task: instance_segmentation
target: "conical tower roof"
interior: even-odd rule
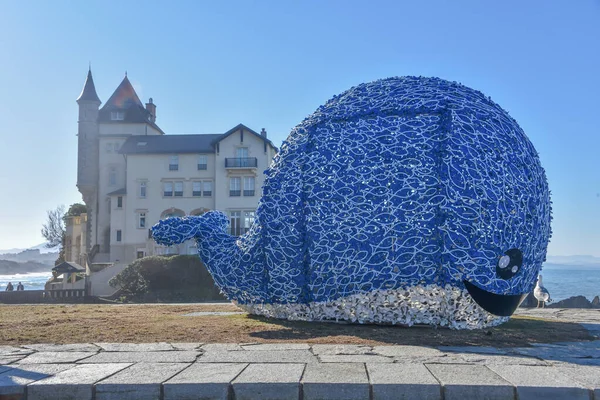
[[[101,109],[127,109],[135,105],[144,108],[144,107],[128,78],[125,75],[125,77],[103,107]]]
[[[88,73],[84,87],[81,93],[77,99],[76,102],[85,101],[91,101],[101,103],[96,91],[91,71],[91,67],[88,71]]]

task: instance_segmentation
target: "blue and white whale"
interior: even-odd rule
[[[228,219],[222,212],[162,220],[151,229],[158,244],[170,245],[196,238],[199,254],[222,293],[252,313],[280,318],[307,320],[343,320],[362,323],[441,325],[459,329],[493,326],[507,320],[534,285],[544,259],[551,232],[551,206],[547,180],[535,148],[514,119],[482,93],[453,82],[436,78],[396,77],[359,85],[333,98],[294,128],[269,167],[254,223],[249,232],[239,238],[227,234]]]

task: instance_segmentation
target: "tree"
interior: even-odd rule
[[[41,232],[43,237],[47,240],[46,246],[50,248],[60,245],[58,258],[55,262],[55,266],[64,261],[65,252],[64,251],[66,235],[66,218],[72,216],[78,216],[87,211],[86,206],[80,203],[75,203],[71,205],[66,213],[64,205],[59,205],[56,209],[47,211],[48,218],[46,223],[43,224]]]
[[[59,205],[56,209],[47,211],[47,222],[43,224],[41,232],[43,237],[47,240],[46,246],[50,248],[62,244],[64,238],[65,232],[65,224],[64,220],[65,214],[65,209],[64,205]]]

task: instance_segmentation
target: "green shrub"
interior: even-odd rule
[[[110,286],[122,289],[122,293],[129,301],[160,302],[176,301],[181,302],[192,301],[225,300],[214,284],[212,277],[198,257],[191,255],[176,255],[174,256],[150,256],[135,261],[128,266],[119,274],[109,281]]]

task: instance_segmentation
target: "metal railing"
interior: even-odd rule
[[[225,161],[225,167],[228,168],[256,168],[257,166],[257,158],[253,157],[247,157],[245,158],[226,158]]]

